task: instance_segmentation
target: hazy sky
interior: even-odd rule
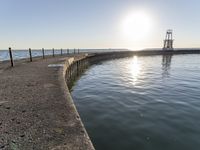
[[[0,0],[0,49],[6,49],[10,46],[14,48],[47,48],[87,48],[129,48],[134,49],[152,47],[162,47],[166,29],[174,29],[175,47],[200,47],[200,0]],[[144,12],[150,21],[150,28],[148,34],[138,40],[139,33],[143,31],[142,26],[137,29],[138,32],[134,34],[134,31],[130,34],[134,37],[128,36],[124,36],[122,26],[123,22],[127,16],[135,12]]]

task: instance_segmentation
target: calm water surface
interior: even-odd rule
[[[94,145],[97,150],[190,150],[200,150],[200,55],[177,55],[175,56],[157,56],[135,57],[106,61],[90,67],[80,79],[73,88],[72,95],[83,122]]]

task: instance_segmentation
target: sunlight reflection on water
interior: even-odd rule
[[[200,55],[174,55],[173,58],[169,54],[164,56],[134,56],[130,58],[119,59],[107,61],[101,63],[93,66],[80,78],[73,88],[72,95],[76,106],[81,116],[83,122],[94,145],[97,150],[128,150],[132,149],[141,150],[186,150],[190,149],[195,150],[199,150],[200,144],[200,121],[199,117],[200,111],[200,103],[199,99],[200,95]]]
[[[138,78],[138,76],[140,76],[141,65],[139,63],[137,55],[136,57],[135,55],[132,59],[132,60],[128,67],[130,69],[132,76],[133,81],[132,79],[133,83],[132,81],[133,85],[136,85]]]

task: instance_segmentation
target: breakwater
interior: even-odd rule
[[[89,61],[89,57],[86,55],[87,56],[74,60],[74,58],[71,58],[67,61],[69,61],[69,64],[66,70],[65,78],[66,80],[67,85],[70,91],[73,85],[75,80],[77,80],[77,79],[84,71],[84,70],[90,66]]]
[[[200,54],[200,50],[182,50],[181,49],[177,50],[170,51],[164,50],[166,51],[160,50],[152,50],[134,51],[118,51],[110,52],[92,53],[84,53],[85,57],[80,59],[75,60],[71,60],[71,62],[66,72],[66,82],[70,90],[72,87],[74,82],[82,73],[85,69],[92,65],[101,61],[103,61],[113,59],[128,57],[132,57],[133,55],[142,56],[162,55],[175,55],[194,54]]]
[[[29,63],[29,59],[23,60],[19,60],[15,63],[14,67],[10,67],[9,62],[2,62],[0,65],[0,118],[0,133],[1,137],[0,142],[0,149],[18,149],[22,150],[33,149],[49,149],[53,150],[68,149],[75,149],[73,150],[86,149],[92,150],[94,149],[80,118],[72,99],[65,81],[65,75],[69,65],[76,61],[85,57],[84,55],[64,55],[66,56],[45,57],[45,59],[40,58],[34,59]]]
[[[62,55],[47,56],[43,59],[42,57],[33,58],[32,61],[29,59],[14,61],[14,67],[11,68],[9,61],[0,63],[0,88],[2,89],[0,93],[1,100],[0,105],[0,116],[1,120],[0,124],[1,128],[0,133],[2,137],[0,144],[3,149],[16,147],[19,149],[34,149],[32,148],[54,149],[71,148],[78,149],[81,145],[88,149],[94,149],[88,137],[83,125],[77,112],[69,91],[68,87],[71,88],[75,79],[89,66],[100,61],[137,55],[165,55],[188,54],[199,54],[200,51],[193,51],[151,51],[129,51],[117,52],[81,54]]]
[[[147,55],[170,55],[187,54],[200,54],[200,50],[183,50],[179,49],[181,50],[172,50],[174,51],[170,50],[171,51],[164,50],[166,51],[160,50],[149,50],[133,51],[128,51],[112,52],[97,53],[93,53],[92,57],[99,57],[107,59],[108,58],[117,58],[126,57],[134,55],[139,55],[137,56],[142,55],[142,56]]]

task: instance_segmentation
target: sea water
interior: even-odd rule
[[[72,96],[78,111],[89,135],[94,145],[97,150],[190,150],[200,150],[200,55],[192,55],[138,56],[101,62],[90,67],[75,84],[72,90]]]

